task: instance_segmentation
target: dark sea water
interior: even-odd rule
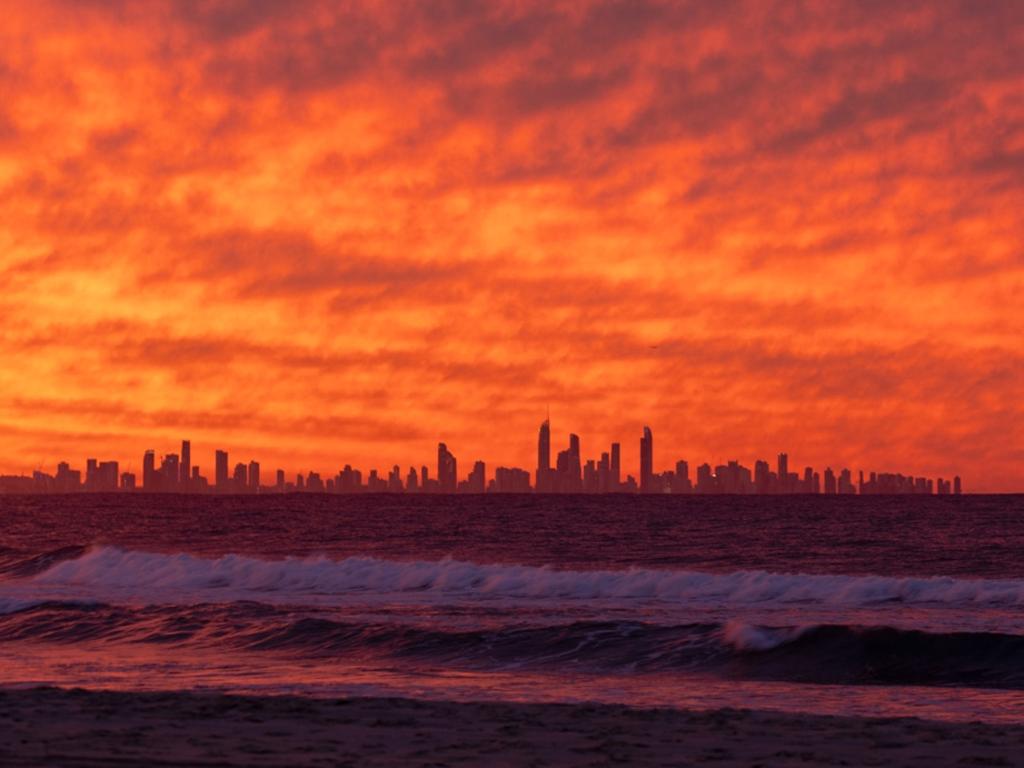
[[[121,689],[205,689],[323,696],[384,694],[440,698],[621,702],[640,706],[739,707],[850,714],[908,714],[956,720],[1024,720],[1024,496],[900,497],[320,496],[210,497],[136,494],[0,498],[0,685],[48,684]]]

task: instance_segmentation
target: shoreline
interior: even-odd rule
[[[320,765],[427,766],[457,765],[552,766],[711,764],[720,766],[909,765],[1024,765],[1024,725],[937,722],[908,718],[861,718],[729,709],[708,711],[634,708],[601,704],[469,703],[392,698],[317,699],[292,696],[252,696],[199,692],[144,693],[51,688],[0,688],[0,764],[10,768],[37,766],[316,766]]]

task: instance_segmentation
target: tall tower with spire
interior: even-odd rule
[[[537,491],[542,492],[551,490],[547,487],[551,468],[550,455],[550,421],[548,417],[540,426],[538,437],[538,452],[537,467],[535,485]]]
[[[643,435],[640,442],[640,487],[641,493],[652,493],[654,490],[653,475],[653,438],[651,429],[647,426],[643,427]]]

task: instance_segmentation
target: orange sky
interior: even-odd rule
[[[149,3],[70,0],[6,4],[0,42],[0,474],[97,456],[139,466],[144,448],[170,453],[185,436],[207,475],[215,446],[292,471],[433,463],[436,440],[445,439],[466,471],[474,460],[534,467],[536,428],[550,406],[556,449],[570,430],[582,435],[584,457],[596,457],[613,438],[624,443],[624,470],[636,473],[641,425],[654,428],[656,467],[789,453],[791,463],[964,477],[967,490],[1024,489],[1024,4],[1017,2],[692,3],[588,2]]]

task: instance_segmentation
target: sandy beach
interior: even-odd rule
[[[316,766],[339,765],[394,766],[593,766],[617,764],[640,766],[696,765],[739,766],[853,766],[1024,765],[1024,727],[940,723],[911,719],[864,719],[790,715],[736,710],[705,712],[632,709],[618,706],[432,702],[398,699],[317,700],[293,697],[251,697],[210,694],[97,692],[43,688],[0,691],[0,764],[12,768],[32,766]]]

